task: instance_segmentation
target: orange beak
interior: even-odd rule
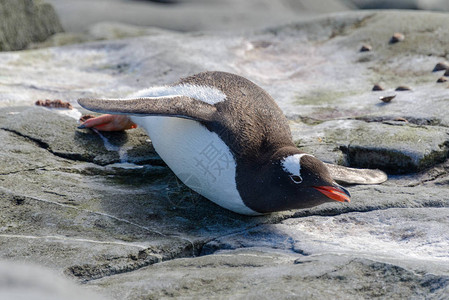
[[[340,202],[350,202],[350,194],[347,190],[342,187],[328,186],[319,186],[314,188],[329,198]]]

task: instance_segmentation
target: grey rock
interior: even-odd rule
[[[124,299],[184,297],[203,298],[331,298],[393,298],[400,294],[407,298],[443,298],[448,291],[449,259],[448,252],[448,206],[447,188],[449,184],[447,87],[435,82],[440,75],[432,71],[436,63],[448,59],[449,33],[441,29],[449,21],[445,13],[381,12],[357,12],[329,15],[264,30],[235,34],[200,33],[184,34],[155,30],[142,37],[28,51],[0,53],[0,141],[0,258],[37,263],[59,272],[110,298]],[[389,172],[389,180],[381,185],[348,186],[353,197],[351,203],[330,203],[309,209],[285,212],[259,217],[244,217],[224,210],[189,190],[178,181],[153,150],[147,136],[140,130],[100,135],[94,131],[77,129],[77,119],[82,112],[75,100],[82,97],[122,97],[141,88],[175,82],[179,77],[206,70],[230,71],[245,76],[265,88],[288,116],[296,144],[329,163],[383,168]],[[71,102],[76,109],[69,111],[31,107],[35,100],[56,98]],[[389,104],[381,104],[379,96],[392,94],[398,85],[410,85],[414,90],[401,92]],[[396,44],[387,43],[393,32],[403,32],[407,38]],[[385,91],[371,92],[372,84],[383,81]],[[372,44],[373,50],[364,54],[358,51],[362,43]]]
[[[326,0],[324,5],[313,0],[282,0],[278,1],[258,0],[239,1],[235,0],[215,0],[205,1],[199,0],[175,1],[176,3],[163,4],[150,1],[98,0],[80,0],[76,1],[66,0],[46,0],[54,6],[66,31],[81,32],[98,22],[118,22],[140,26],[149,26],[184,32],[193,31],[209,31],[214,30],[223,31],[249,29],[272,26],[290,22],[306,16],[347,10],[354,6],[350,4],[346,4],[339,0]]]
[[[140,26],[117,22],[98,22],[89,26],[84,32],[68,32],[56,33],[43,42],[41,43],[35,43],[29,48],[38,48],[53,47],[88,42],[102,40],[107,40],[128,38],[141,36],[160,35],[165,33],[165,30],[153,27]],[[173,35],[173,32],[169,33]]]
[[[429,1],[431,0],[421,0],[417,3],[419,4],[419,8],[425,10],[444,11],[449,11],[449,4],[447,1],[441,0]]]
[[[448,292],[449,276],[436,274],[422,274],[387,262],[379,261],[337,253],[304,257],[294,253],[278,251],[270,251],[250,248],[231,251],[224,251],[211,255],[187,259],[178,259],[148,267],[121,277],[101,279],[89,285],[103,288],[109,296],[119,299],[156,298],[176,298],[180,297],[200,299],[219,299],[223,298],[244,299],[299,299],[355,299],[379,297],[394,297],[398,295],[402,298],[443,297]]]
[[[158,164],[162,164],[161,160],[156,153],[149,142],[146,134],[141,130],[135,131],[132,135],[128,135],[123,132],[104,133],[96,132],[97,136],[85,131],[76,130],[77,122],[70,117],[52,112],[49,109],[37,107],[32,108],[19,108],[20,113],[7,116],[3,124],[3,129],[34,141],[51,153],[59,157],[82,161],[91,162],[101,165],[116,163],[125,161],[129,163],[144,163],[152,162]],[[109,140],[107,147],[104,146],[103,139]],[[59,135],[55,133],[55,129],[63,133],[70,133]]]
[[[255,247],[263,247],[293,252],[306,256],[314,256],[329,253],[337,253],[375,259],[381,259],[404,267],[419,268],[425,268],[425,261],[432,265],[431,260],[436,259],[435,263],[447,254],[446,247],[449,242],[446,230],[448,225],[447,219],[448,207],[443,208],[411,208],[407,209],[393,208],[384,210],[368,209],[363,212],[353,212],[332,216],[327,210],[327,217],[306,215],[296,218],[291,218],[276,224],[262,225],[244,232],[223,237],[206,244],[203,250],[207,253],[213,253],[215,249],[233,249]],[[432,271],[442,275],[448,271],[449,265],[444,263],[437,267],[433,266],[427,272]],[[429,243],[422,244],[423,238]]]
[[[449,5],[447,1],[441,0],[398,0],[394,1],[382,0],[347,0],[348,4],[352,4],[359,8],[364,9],[417,9],[424,10],[445,11],[449,11]]]
[[[395,1],[381,0],[346,0],[352,3],[361,9],[420,9],[419,2],[425,2],[427,1],[411,0],[399,0]]]
[[[331,156],[333,152],[345,154],[345,163],[351,166],[363,168],[380,168],[393,174],[415,172],[431,166],[436,163],[445,161],[448,156],[449,146],[448,140],[449,130],[446,126],[434,126],[418,125],[401,122],[370,122],[355,120],[339,120],[337,121],[327,121],[320,124],[311,126],[299,123],[292,125],[293,135],[300,147],[313,148],[317,143],[334,147],[334,151],[329,151],[323,159],[336,161]],[[318,149],[317,156],[324,155],[319,151],[322,146]]]
[[[63,31],[57,15],[51,5],[42,1],[12,0],[0,1],[0,51],[7,51],[25,49],[29,44],[43,41],[53,34]]]

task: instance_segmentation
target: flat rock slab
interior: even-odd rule
[[[303,257],[289,253],[256,249],[240,249],[232,251],[224,251],[211,255],[196,258],[180,259],[154,265],[120,277],[112,277],[99,280],[89,285],[96,292],[100,287],[111,297],[134,299],[143,297],[152,298],[161,298],[182,297],[200,299],[216,299],[232,297],[238,299],[256,298],[261,299],[271,299],[274,295],[279,299],[322,299],[326,298],[341,299],[381,298],[396,295],[407,298],[444,297],[449,291],[449,276],[443,275],[420,274],[394,264],[336,253]]]
[[[227,236],[206,244],[203,249],[206,253],[218,249],[233,249],[265,246],[263,247],[286,250],[306,256],[311,256],[328,253],[354,255],[358,257],[373,258],[381,256],[384,261],[389,261],[407,267],[408,262],[414,262],[416,267],[424,267],[427,261],[437,264],[445,261],[449,239],[446,231],[448,224],[448,208],[411,208],[406,210],[397,208],[378,210],[360,213],[356,212],[333,216],[307,216],[285,220],[278,224],[262,225],[242,233]],[[434,271],[441,274],[449,271],[449,265],[441,264],[437,270],[433,265]],[[421,243],[424,239],[427,243]]]
[[[144,37],[0,54],[0,194],[0,258],[37,262],[88,286],[99,293],[120,299],[150,297],[238,297],[285,298],[298,296],[323,298],[335,295],[342,298],[393,297],[400,294],[410,298],[424,296],[438,298],[447,293],[449,268],[447,210],[449,206],[447,191],[449,182],[448,141],[449,116],[447,84],[435,82],[442,74],[432,72],[436,63],[448,59],[446,51],[449,47],[448,19],[446,14],[406,12],[353,12],[322,17],[261,31],[237,34],[186,34],[158,31]],[[377,167],[389,171],[389,181],[381,185],[348,187],[353,196],[351,203],[331,203],[310,209],[284,212],[260,217],[244,217],[222,209],[183,186],[155,153],[147,136],[141,130],[104,134],[75,128],[81,111],[74,100],[81,97],[121,97],[140,88],[174,82],[180,77],[204,70],[222,70],[240,74],[263,86],[277,101],[290,120],[294,138],[298,145],[326,161],[354,166]],[[37,99],[56,99],[70,100],[75,107],[72,111],[52,110],[31,106]],[[396,44],[388,43],[393,32],[402,32],[406,39]],[[383,80],[385,91],[371,92],[373,84]],[[358,52],[362,43],[371,43],[372,52]],[[383,104],[378,97],[397,94],[390,103]],[[412,91],[393,91],[399,85],[411,85]],[[26,105],[9,107],[8,103]]]
[[[57,156],[75,160],[90,162],[101,165],[124,162],[133,163],[141,163],[150,162],[163,164],[161,160],[152,147],[148,137],[143,130],[139,130],[130,135],[123,132],[104,133],[96,132],[98,135],[92,135],[91,132],[76,130],[77,124],[77,119],[81,116],[81,112],[59,109],[52,111],[46,108],[36,107],[23,107],[7,113],[5,119],[3,128],[18,135],[32,140],[53,154]],[[57,134],[55,130],[59,131],[64,134]],[[74,119],[73,116],[79,117]]]
[[[333,298],[356,299],[400,295],[405,298],[426,297],[436,298],[445,297],[449,291],[449,266],[446,262],[449,237],[447,231],[448,209],[420,209],[400,209],[378,210],[365,213],[350,213],[333,217],[313,216],[289,219],[278,224],[262,225],[250,230],[218,239],[205,245],[202,257],[176,260],[151,266],[124,276],[105,278],[88,284],[95,290],[99,287],[118,297],[172,297],[217,298],[233,295],[239,298],[256,297],[265,300],[276,294],[280,299],[301,298]]]

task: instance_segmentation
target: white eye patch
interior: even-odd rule
[[[300,161],[302,156],[307,155],[312,156],[308,154],[294,154],[296,155],[292,155],[285,158],[281,161],[281,165],[284,171],[290,174],[292,179],[295,183],[298,183],[302,182],[302,177],[300,173],[301,167]]]

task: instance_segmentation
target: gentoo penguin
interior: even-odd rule
[[[105,116],[88,120],[79,127],[84,128],[95,128],[108,130],[107,126],[117,129],[125,129],[133,127],[134,123],[146,130],[158,154],[183,183],[210,200],[223,207],[239,214],[254,215],[293,209],[309,208],[330,201],[350,202],[350,193],[334,181],[327,166],[312,155],[304,153],[297,149],[292,139],[290,129],[286,118],[271,96],[259,86],[240,76],[223,72],[204,72],[182,79],[173,85],[151,88],[142,90],[124,99],[78,99],[79,104],[86,109],[97,112],[124,116]]]

